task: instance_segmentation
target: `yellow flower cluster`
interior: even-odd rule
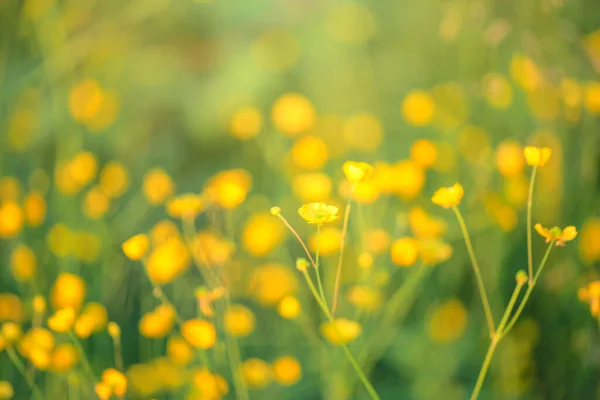
[[[79,82],[71,88],[68,101],[69,110],[74,120],[83,124],[92,132],[99,132],[104,130],[110,126],[115,120],[119,112],[120,104],[116,94],[112,91],[104,89],[95,79],[88,78]]]
[[[143,315],[139,323],[139,330],[142,335],[149,338],[161,338],[166,336],[173,328],[176,317],[176,311],[171,305],[161,304],[154,309],[154,310]]]
[[[126,395],[128,381],[126,376],[121,372],[113,368],[104,369],[100,382],[96,383],[95,387],[95,391],[98,397],[102,400],[109,400],[113,396],[122,397]]]

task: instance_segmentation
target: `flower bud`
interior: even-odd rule
[[[516,275],[516,281],[518,285],[524,285],[526,284],[528,280],[528,276],[526,272],[522,270],[519,270]]]
[[[306,271],[309,265],[308,261],[304,258],[298,258],[296,262],[296,266],[299,271],[304,272]]]

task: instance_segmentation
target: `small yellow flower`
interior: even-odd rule
[[[464,194],[464,190],[461,184],[457,183],[452,186],[440,188],[434,194],[431,199],[433,203],[438,205],[444,208],[448,208],[453,207],[459,204]]]
[[[197,319],[193,319],[184,322],[181,327],[181,334],[193,347],[201,349],[208,349],[214,346],[216,342],[216,331],[214,325],[209,321]]]
[[[281,208],[276,206],[272,206],[274,207],[271,207],[270,211],[273,216],[277,216],[280,215],[281,211]]]
[[[338,345],[343,343],[347,343],[351,342],[357,338],[361,332],[362,328],[358,322],[342,318],[336,318],[334,322],[326,322],[321,327],[321,333],[330,343]]]
[[[345,175],[350,182],[357,182],[364,181],[370,178],[373,172],[373,166],[364,162],[360,162],[348,161],[343,164],[343,170]]]
[[[311,203],[307,204],[304,204],[298,211],[301,217],[306,220],[310,224],[317,224],[321,225],[325,223],[328,223],[333,221],[339,217],[337,214],[339,210],[337,207],[323,203]]]
[[[202,212],[206,207],[206,202],[204,198],[194,193],[187,193],[174,198],[169,201],[166,206],[169,215],[175,218],[191,218]]]
[[[541,167],[545,165],[550,157],[552,153],[551,149],[546,147],[542,148],[532,146],[528,146],[524,148],[524,154],[527,164],[531,166],[537,166]]]
[[[47,325],[54,331],[60,333],[64,333],[69,331],[72,327],[75,320],[75,311],[71,308],[64,308],[55,312],[55,314],[48,318]]]
[[[107,330],[110,336],[114,339],[120,337],[121,333],[121,330],[119,326],[116,322],[112,321],[110,321],[107,325]]]
[[[122,245],[122,249],[126,256],[131,260],[139,260],[144,257],[148,250],[149,246],[149,240],[146,234],[138,234],[125,241]]]
[[[537,223],[534,227],[537,232],[546,239],[546,243],[555,242],[557,246],[564,246],[565,242],[573,240],[577,235],[577,229],[573,226],[568,226],[562,229],[556,226],[551,228],[544,228],[541,224]]]

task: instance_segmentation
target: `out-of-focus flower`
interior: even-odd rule
[[[11,383],[7,381],[1,379],[0,384],[0,399],[4,400],[8,400],[13,398],[14,394],[14,390]]]
[[[125,395],[127,391],[127,377],[123,373],[119,371],[114,368],[109,368],[104,370],[101,378],[102,382],[106,383],[110,388],[112,393],[117,396],[121,397]]]
[[[440,206],[444,208],[450,208],[458,205],[460,202],[464,194],[464,190],[461,184],[457,183],[452,186],[440,188],[434,194],[431,199],[433,203]]]
[[[7,176],[3,177],[0,177],[0,202],[13,202],[17,203],[20,199],[23,191],[21,185],[20,181],[16,178],[12,176]]]
[[[256,268],[252,273],[249,285],[250,292],[258,303],[266,307],[274,307],[284,298],[295,293],[298,285],[296,277],[292,269],[281,264],[269,263]]]
[[[6,322],[1,325],[0,331],[0,336],[5,339],[9,343],[15,343],[22,335],[22,329],[20,325],[14,322]]]
[[[579,242],[579,246],[581,255],[584,261],[588,263],[591,263],[600,259],[600,218],[596,217],[597,218],[592,218],[586,221],[582,227]]]
[[[249,172],[243,169],[234,169],[220,172],[213,176],[207,183],[206,190],[211,200],[221,207],[228,209],[232,209],[237,207],[245,201],[246,197],[252,186],[252,178]]]
[[[117,198],[123,195],[126,191],[129,185],[129,173],[122,163],[115,161],[111,161],[104,166],[99,177],[99,184],[105,194],[110,198]]]
[[[115,322],[114,321],[110,321],[107,325],[107,331],[110,336],[114,339],[118,339],[121,335],[121,329],[119,325]]]
[[[277,310],[280,316],[287,319],[293,319],[297,317],[301,311],[301,306],[299,301],[296,297],[292,296],[286,296],[280,301],[277,307]]]
[[[294,192],[299,199],[304,202],[317,202],[324,201],[330,198],[332,189],[332,185],[331,178],[327,174],[319,172],[313,173],[305,173],[296,175],[293,179],[292,186]]]
[[[512,102],[513,96],[513,90],[508,80],[505,76],[497,73],[488,73],[483,77],[481,85],[482,92],[489,105],[498,109],[505,109],[509,107]]]
[[[321,229],[320,234],[314,233],[310,238],[308,243],[311,250],[316,251],[317,247],[318,247],[320,255],[324,256],[336,254],[340,248],[341,233],[340,229],[333,227],[325,227]]]
[[[350,303],[360,310],[367,312],[373,312],[379,309],[383,300],[383,296],[380,290],[364,285],[357,285],[352,287],[351,287],[346,296],[349,303]]]
[[[193,319],[184,322],[181,328],[181,334],[193,347],[201,349],[207,349],[213,347],[216,342],[216,331],[214,326],[210,321],[197,319]]]
[[[242,233],[242,242],[244,249],[254,256],[264,256],[268,254],[274,249],[279,246],[285,237],[286,232],[281,222],[271,216],[269,213],[264,212],[252,215],[247,222]]]
[[[541,167],[545,165],[549,159],[552,153],[551,149],[546,147],[542,148],[532,146],[528,146],[524,148],[524,153],[525,159],[528,165],[533,166],[537,166]]]
[[[110,199],[105,193],[100,186],[93,186],[86,194],[82,204],[83,211],[85,215],[91,219],[95,220],[100,219],[104,217],[108,211],[110,206]]]
[[[236,248],[234,243],[211,232],[201,231],[194,238],[191,246],[194,257],[197,260],[205,266],[212,267],[222,265],[229,261],[235,252]]]
[[[94,302],[87,303],[82,312],[77,318],[74,325],[74,330],[77,335],[82,338],[87,338],[92,334],[100,331],[104,329],[108,321],[108,316],[106,308],[102,304]]]
[[[233,305],[225,312],[224,319],[224,324],[225,330],[234,336],[241,337],[249,335],[255,328],[256,319],[252,311],[248,308],[242,305],[236,304],[238,305]]]
[[[403,237],[392,242],[391,249],[391,258],[394,263],[399,266],[405,267],[409,267],[413,265],[417,259],[419,253],[418,242],[416,239],[409,237]]]
[[[46,208],[47,208],[45,200],[41,192],[34,190],[27,194],[24,200],[23,207],[25,214],[25,218],[27,222],[31,226],[36,227],[42,224],[45,218],[46,214]]]
[[[92,79],[86,79],[74,85],[69,94],[69,110],[74,120],[81,122],[87,122],[97,115],[102,105],[104,98],[104,93],[98,82]]]
[[[16,279],[22,281],[28,281],[34,278],[37,268],[37,263],[35,255],[31,248],[24,245],[19,245],[13,250],[10,259],[11,272]]]
[[[430,94],[421,90],[416,90],[409,92],[403,101],[401,108],[403,117],[404,117],[405,121],[411,125],[418,126],[423,126],[430,123],[434,116],[436,108],[435,102]]]
[[[434,265],[439,264],[449,259],[452,255],[453,251],[452,247],[448,244],[439,239],[435,238],[436,239],[424,239],[419,241],[419,256],[424,265]]]
[[[578,292],[578,296],[581,301],[589,303],[591,315],[595,318],[600,318],[600,280],[596,280],[589,283],[587,287],[580,288]]]
[[[181,238],[174,237],[167,240],[156,247],[149,254],[145,265],[149,277],[154,283],[165,284],[172,281],[189,267],[191,257],[188,248]]]
[[[243,378],[248,386],[255,389],[261,389],[267,386],[270,382],[272,378],[271,374],[271,370],[266,362],[257,358],[250,358],[252,359],[245,360],[240,367]]]
[[[573,226],[568,226],[563,229],[556,226],[551,228],[544,228],[541,224],[537,223],[534,227],[539,234],[546,239],[546,243],[554,242],[558,246],[564,246],[565,242],[573,240],[577,235],[577,229]]]
[[[585,87],[584,92],[584,104],[587,111],[593,114],[600,114],[600,82],[588,82]]]
[[[317,170],[323,167],[323,165],[327,162],[328,156],[328,149],[326,144],[321,138],[314,136],[305,136],[296,140],[292,148],[292,160],[297,167],[310,170]]]
[[[38,314],[42,314],[46,311],[47,307],[46,300],[40,295],[35,295],[32,302],[32,307],[35,313]]]
[[[49,317],[47,322],[49,327],[54,331],[61,333],[68,332],[72,327],[75,320],[75,312],[72,308],[68,307],[57,310],[53,315]]]
[[[191,193],[185,193],[187,194],[180,195],[170,200],[166,205],[167,213],[174,218],[192,218],[201,212],[206,208],[206,200],[202,196]]]
[[[173,328],[176,316],[176,310],[170,305],[161,304],[152,311],[144,314],[139,323],[139,330],[142,335],[149,338],[161,338],[167,335]]]
[[[280,385],[285,386],[290,386],[295,384],[301,379],[302,375],[302,369],[299,362],[293,357],[289,356],[282,356],[273,361],[271,365],[272,374],[274,378]]]
[[[486,212],[499,227],[505,231],[510,231],[516,227],[518,220],[517,212],[514,208],[506,204],[500,196],[494,193],[490,193],[485,195],[483,200]]]
[[[414,235],[419,238],[434,238],[442,236],[446,232],[447,226],[446,222],[443,219],[437,218],[426,213],[424,209],[418,206],[410,208],[408,215],[408,221]]]
[[[531,91],[537,88],[542,83],[543,79],[535,62],[525,55],[519,54],[514,54],[511,60],[510,67],[510,74],[512,79],[525,91]]]
[[[450,299],[435,309],[431,315],[429,322],[428,332],[430,337],[434,342],[442,344],[447,344],[457,341],[462,335],[466,327],[468,318],[468,314],[462,302],[457,299]]]
[[[23,227],[24,221],[24,214],[22,209],[16,202],[8,201],[0,205],[0,238],[8,239],[17,236]]]
[[[344,121],[343,128],[343,141],[338,138],[332,147],[337,147],[347,145],[351,148],[361,152],[372,152],[378,149],[383,139],[383,129],[381,121],[373,115],[368,113],[358,113],[351,116]],[[335,152],[336,150],[330,146],[330,151]]]
[[[82,305],[86,292],[86,287],[82,278],[76,275],[69,273],[61,273],[57,278],[51,290],[50,296],[52,305],[55,310],[60,310],[66,308],[71,308],[77,311]]]
[[[125,255],[131,260],[139,260],[143,258],[147,252],[149,247],[149,240],[146,234],[138,234],[126,240],[122,245],[122,249]]]
[[[288,136],[294,136],[309,130],[314,126],[316,118],[316,113],[314,108],[309,99],[299,94],[293,93],[289,93],[283,95],[276,100],[273,106],[271,116],[276,129]]]
[[[363,162],[346,161],[343,165],[343,171],[347,179],[352,182],[357,182],[364,181],[370,178],[373,172],[373,166],[367,163]]]
[[[230,123],[230,131],[231,135],[240,140],[248,140],[254,138],[261,130],[263,126],[263,117],[261,113],[257,108],[248,106],[237,109],[232,115]]]
[[[221,298],[226,294],[225,288],[221,286],[209,290],[203,286],[195,289],[195,296],[198,302],[198,306],[202,314],[207,317],[211,317],[214,316],[214,311],[212,305],[212,303]]]
[[[512,141],[504,141],[497,146],[496,153],[496,167],[503,176],[508,177],[512,177],[520,175],[523,171],[525,164],[525,160],[523,154],[523,148],[518,142]]]
[[[143,182],[143,193],[148,202],[153,205],[159,205],[166,201],[173,194],[175,185],[169,175],[161,168],[153,168],[145,174]]]
[[[361,326],[358,322],[342,318],[337,318],[332,322],[327,322],[321,325],[320,332],[330,343],[337,345],[354,341],[360,334],[362,330]]]
[[[51,354],[50,361],[50,365],[52,370],[57,373],[64,373],[69,371],[76,365],[79,360],[79,356],[76,349],[74,345],[69,343],[64,343],[56,346]]]
[[[367,231],[365,241],[367,250],[374,254],[379,254],[385,252],[388,248],[390,244],[390,235],[386,230],[382,229],[371,229],[373,230]]]
[[[323,203],[311,203],[307,204],[304,204],[298,211],[300,215],[303,219],[310,224],[317,224],[322,225],[333,221],[339,217],[337,214],[339,210],[337,207]]]
[[[198,368],[192,374],[192,381],[196,390],[191,392],[193,394],[197,393],[199,399],[213,399],[218,400],[223,398],[229,393],[229,388],[226,380],[221,376],[217,374],[212,374],[207,368]]]
[[[409,160],[401,160],[393,166],[393,192],[403,199],[406,200],[410,200],[416,198],[420,193],[425,183],[425,172],[421,166],[413,161]]]
[[[437,157],[438,152],[436,145],[432,142],[428,140],[424,139],[420,139],[412,143],[410,150],[410,156],[413,161],[423,168],[427,168],[431,167],[435,164]]]
[[[0,321],[5,320],[16,322],[22,322],[24,314],[23,305],[19,297],[11,293],[0,293]]]

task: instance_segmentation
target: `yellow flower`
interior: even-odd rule
[[[453,207],[459,204],[464,194],[463,186],[457,183],[450,187],[446,187],[438,189],[434,194],[431,199],[433,203],[438,205],[444,208],[448,208]]]
[[[64,343],[56,346],[51,355],[50,360],[50,364],[53,371],[59,373],[63,373],[68,371],[72,369],[76,364],[78,362],[79,356],[74,345],[68,343]]]
[[[259,304],[265,307],[275,307],[284,297],[294,294],[297,289],[298,283],[295,274],[292,269],[280,264],[270,263],[256,268],[251,274],[249,288],[250,293]]]
[[[74,310],[78,310],[83,302],[85,296],[86,288],[83,279],[76,275],[68,273],[61,273],[56,280],[50,294],[52,304],[55,310],[59,310],[65,308],[73,308]]]
[[[232,336],[241,337],[249,335],[254,330],[256,318],[250,309],[242,305],[232,305],[226,312],[224,318],[224,327]]]
[[[257,389],[263,388],[267,386],[271,380],[271,370],[266,362],[257,358],[252,358],[243,362],[241,366],[241,371],[245,381],[249,387]]]
[[[284,238],[286,233],[283,225],[269,214],[265,212],[261,212],[251,216],[248,220],[242,234],[242,242],[243,246],[247,252],[254,256],[265,256],[280,245]]]
[[[556,226],[549,229],[544,227],[538,223],[534,227],[537,232],[546,239],[546,244],[554,241],[557,246],[564,246],[565,242],[573,240],[577,235],[577,229],[573,226],[568,226],[562,229]]]
[[[214,325],[209,321],[197,319],[193,319],[184,322],[181,328],[181,334],[193,347],[203,349],[208,349],[214,346],[216,342],[216,331]]]
[[[118,338],[121,334],[121,330],[119,326],[116,322],[112,321],[110,321],[107,325],[107,330],[110,336],[114,339]]]
[[[142,335],[149,338],[161,338],[167,335],[173,327],[176,317],[176,313],[173,306],[161,304],[152,311],[145,314],[141,319],[139,323],[139,330]]]
[[[343,318],[337,318],[332,322],[326,322],[321,327],[321,333],[330,343],[338,345],[344,343],[348,343],[356,339],[361,332],[362,329],[359,323]]]
[[[231,135],[240,140],[248,140],[256,136],[261,131],[263,124],[263,117],[260,111],[254,107],[248,106],[240,108],[232,115],[230,123],[230,131]]]
[[[192,390],[193,395],[189,399],[209,399],[220,400],[228,394],[229,388],[226,380],[221,376],[217,374],[212,374],[207,368],[199,368],[192,372],[192,381],[196,390]],[[193,396],[197,394],[198,398]]]
[[[310,224],[317,224],[322,225],[322,224],[331,222],[338,218],[337,214],[339,210],[337,207],[323,203],[310,203],[308,204],[304,204],[298,211],[301,217],[306,220]]]
[[[220,286],[215,288],[209,291],[203,285],[195,290],[195,296],[198,303],[198,306],[201,312],[205,316],[210,317],[214,316],[214,311],[212,305],[213,302],[223,297],[226,293],[225,287]]]
[[[110,387],[112,391],[116,396],[120,397],[124,396],[127,390],[127,379],[123,373],[119,371],[114,368],[109,368],[103,371],[102,378],[102,382],[106,383]]]
[[[24,200],[23,207],[25,213],[25,217],[29,225],[34,226],[38,226],[44,221],[46,214],[46,210],[47,206],[43,196],[41,192],[37,191],[32,191],[26,195]]]
[[[360,310],[366,312],[373,312],[377,310],[381,306],[383,299],[382,293],[378,290],[368,286],[364,285],[358,285],[353,287],[348,291],[347,298],[348,302],[350,303]]]
[[[288,319],[293,319],[297,317],[301,311],[301,307],[300,303],[296,297],[292,296],[286,296],[278,303],[277,311],[281,317]]]
[[[146,264],[146,269],[151,280],[156,283],[163,284],[169,283],[188,268],[190,263],[191,257],[188,248],[181,238],[175,237],[168,239],[155,248],[149,255]]]
[[[14,390],[10,382],[1,379],[0,384],[0,399],[5,400],[11,399],[12,398],[14,394]]]
[[[153,205],[157,205],[161,204],[169,197],[173,194],[174,188],[174,184],[169,175],[161,168],[153,168],[144,176],[143,185],[143,189],[144,195],[148,202]]]
[[[300,168],[310,170],[317,170],[323,167],[323,165],[327,162],[328,156],[328,149],[326,143],[321,138],[314,136],[304,136],[296,141],[293,145],[291,155],[292,155],[292,159],[295,165]]]
[[[5,322],[0,329],[0,336],[4,339],[9,343],[14,343],[20,338],[22,334],[22,330],[21,326],[16,323],[12,322]]]
[[[392,180],[393,178],[392,191],[403,199],[406,200],[411,200],[418,196],[422,189],[425,182],[425,172],[421,166],[415,162],[410,160],[402,160],[393,166],[392,173],[393,173]]]
[[[129,185],[129,175],[124,165],[116,161],[111,161],[106,164],[102,170],[99,177],[99,185],[104,193],[110,198],[115,198],[119,197],[125,193]]]
[[[190,363],[194,359],[195,352],[189,344],[182,337],[173,336],[168,339],[167,345],[167,349],[166,351],[168,356],[175,364],[184,366]]]
[[[191,193],[187,193],[176,197],[167,203],[167,213],[174,218],[191,218],[203,211],[206,207],[206,201],[199,195]]]
[[[541,167],[545,165],[550,157],[552,153],[551,149],[546,147],[542,148],[532,146],[528,146],[524,148],[524,154],[527,164],[531,166],[537,166]]]
[[[271,366],[272,374],[278,383],[283,386],[290,386],[298,382],[302,375],[302,370],[300,365],[298,361],[294,358],[290,356],[282,356],[277,359],[273,362]]]
[[[364,162],[360,162],[348,161],[343,164],[343,170],[346,177],[349,181],[353,182],[357,182],[364,181],[370,178],[373,172],[373,166]]]
[[[18,235],[21,230],[22,229],[25,217],[23,211],[16,202],[9,201],[0,205],[0,238],[12,238]]]
[[[337,254],[340,248],[341,234],[340,228],[332,227],[326,227],[321,230],[320,235],[314,234],[309,238],[308,244],[310,249],[314,251],[318,248],[319,250],[319,254],[322,256]],[[319,239],[317,242],[317,238]]]
[[[453,342],[457,340],[462,336],[467,325],[468,315],[467,311],[462,302],[457,299],[450,299],[445,302],[434,310],[429,321],[429,327],[428,332],[431,339],[435,342],[441,344],[445,344]]]
[[[428,140],[424,139],[420,139],[413,143],[410,149],[410,156],[411,160],[412,160],[423,168],[428,168],[434,165],[437,159],[438,151],[436,145],[432,142]]]
[[[418,242],[416,239],[409,237],[403,237],[394,241],[391,246],[391,257],[393,262],[397,265],[405,267],[408,267],[414,264],[418,257],[419,251]]]
[[[434,116],[436,107],[434,100],[430,94],[421,90],[414,90],[407,95],[404,100],[401,107],[402,114],[406,122],[414,126],[423,126],[431,122]]]
[[[283,95],[277,99],[273,106],[271,116],[276,129],[287,136],[295,136],[310,129],[314,126],[316,118],[316,112],[312,104],[309,99],[299,94],[293,93]]]
[[[319,172],[315,172],[313,173],[304,173],[296,175],[293,179],[292,186],[294,192],[301,201],[306,203],[324,201],[330,198],[332,187],[332,183],[331,179],[327,174]]]
[[[75,322],[74,329],[77,335],[82,338],[88,338],[93,333],[103,330],[108,321],[108,317],[106,308],[102,304],[94,302],[88,302],[86,305],[82,313]]]
[[[125,241],[122,245],[122,249],[126,256],[131,260],[139,260],[143,258],[147,251],[149,247],[149,240],[146,234],[139,234],[132,237]]]
[[[24,245],[18,245],[11,254],[10,263],[12,273],[15,278],[20,281],[28,281],[34,278],[36,270],[36,257],[33,251],[28,247]]]
[[[50,317],[49,317],[47,322],[50,329],[56,332],[63,333],[68,332],[71,328],[75,320],[75,311],[70,307],[68,308],[64,308],[57,311]]]
[[[221,207],[227,209],[231,209],[235,208],[244,202],[249,191],[252,185],[252,177],[249,172],[243,169],[233,169],[220,172],[213,176],[208,182],[206,186],[206,190],[211,200]]]

